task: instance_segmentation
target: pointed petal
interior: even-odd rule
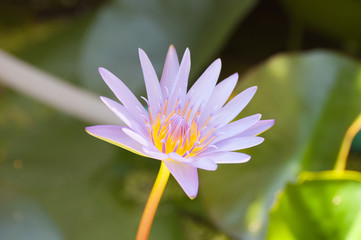
[[[197,168],[171,159],[166,159],[168,160],[164,160],[165,164],[176,180],[180,185],[187,195],[192,199],[193,199],[197,196],[198,190],[199,185],[198,178]]]
[[[168,156],[169,158],[192,166],[206,170],[208,170],[213,171],[217,169],[217,164],[216,164],[210,159],[203,159],[201,160],[197,158],[187,158],[183,157],[176,153],[172,152],[173,153],[169,153]]]
[[[237,152],[216,152],[207,155],[203,155],[199,157],[202,158],[208,158],[212,160],[214,162],[218,164],[226,164],[243,163],[249,161],[251,157],[248,155],[243,153]]]
[[[194,160],[192,162],[188,163],[189,165],[202,169],[210,171],[214,171],[216,170],[218,166],[217,165],[213,160],[213,159],[205,157],[201,157],[203,158],[194,158]]]
[[[163,103],[163,94],[161,90],[159,81],[153,66],[148,57],[142,49],[139,49],[139,56],[143,73],[146,88],[147,94],[147,96],[151,110],[153,116],[155,116],[160,109],[160,107]]]
[[[244,108],[250,101],[254,95],[257,89],[257,87],[252,87],[245,90],[239,94],[235,97],[222,108],[212,119],[212,123],[216,125],[224,125],[228,123],[236,117]]]
[[[124,123],[135,131],[141,133],[144,137],[148,137],[148,132],[143,119],[141,119],[140,115],[136,115],[128,109],[123,106],[120,104],[110,99],[105,97],[101,97],[101,99],[107,106],[109,108],[121,119]]]
[[[124,128],[123,131],[123,132],[131,138],[139,143],[144,146],[146,146],[150,145],[150,142],[142,136],[134,131],[128,128]]]
[[[179,70],[176,77],[177,78],[176,83],[177,83],[176,86],[177,89],[180,89],[181,96],[185,95],[185,94],[187,90],[188,80],[191,66],[191,62],[190,53],[189,49],[187,47],[184,54],[180,65]]]
[[[241,133],[249,128],[260,120],[261,116],[261,114],[256,114],[238,120],[230,123],[222,127],[217,129],[214,133],[216,137],[213,142],[214,143],[237,135]]]
[[[142,149],[143,146],[137,142],[132,139],[123,132],[123,128],[124,129],[128,128],[123,126],[103,125],[96,125],[98,126],[94,126],[86,127],[87,134],[88,133],[93,136],[103,140],[120,147],[137,154],[143,156],[147,157],[147,156]]]
[[[191,119],[198,108],[201,104],[205,106],[211,96],[217,81],[218,80],[221,69],[221,60],[217,59],[209,66],[201,76],[194,84],[189,91],[186,99],[190,99],[190,105],[193,109],[193,113],[191,115]]]
[[[264,141],[265,140],[261,137],[232,137],[234,138],[229,138],[221,141],[213,145],[216,145],[217,149],[213,150],[214,152],[225,151],[235,151],[237,150],[249,148],[258,145]]]
[[[105,82],[111,90],[123,105],[135,113],[140,113],[144,115],[148,115],[147,111],[146,111],[142,105],[134,95],[124,83],[113,74],[104,68],[98,68],[99,72]]]
[[[206,106],[202,112],[200,119],[200,125],[202,125],[205,121],[209,115],[219,110],[226,102],[231,94],[237,83],[238,78],[238,74],[236,73],[225,79],[218,84],[216,86]]]
[[[168,112],[172,111],[175,104],[178,100],[184,102],[186,94],[187,88],[188,80],[191,64],[190,56],[190,52],[188,48],[187,48],[184,54],[175,80],[170,91],[169,105]]]
[[[173,83],[174,84],[179,67],[179,62],[175,48],[172,44],[168,50],[167,56],[166,58],[164,67],[161,79],[160,84],[163,94],[164,97],[169,97],[167,95],[172,88]]]
[[[271,120],[261,120],[259,121],[251,127],[240,134],[238,135],[243,136],[254,136],[258,135],[263,132],[265,131],[274,125],[275,121],[274,119],[269,119]]]
[[[147,147],[143,147],[143,150],[149,157],[160,160],[164,160],[168,158],[168,155],[161,152],[156,148],[153,146],[145,146]]]
[[[172,152],[168,154],[168,157],[172,159],[180,162],[187,163],[191,162],[193,160],[190,158],[185,158],[174,152]]]

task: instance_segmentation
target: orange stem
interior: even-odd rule
[[[156,211],[158,205],[169,177],[170,173],[163,161],[162,161],[160,169],[150,195],[147,202],[141,219],[136,237],[136,240],[146,240],[148,239],[151,227]]]

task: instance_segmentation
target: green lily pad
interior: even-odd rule
[[[94,21],[85,36],[80,59],[80,72],[83,83],[86,87],[95,91],[101,89],[105,91],[106,87],[99,79],[96,71],[99,66],[105,67],[114,73],[121,79],[137,94],[141,94],[144,90],[143,85],[139,85],[142,75],[137,52],[137,48],[142,48],[149,56],[159,76],[162,71],[167,48],[170,44],[174,44],[178,52],[179,58],[181,58],[186,47],[190,47],[192,55],[192,73],[198,76],[200,69],[220,48],[230,34],[232,30],[247,14],[257,1],[253,0],[236,1],[228,0],[220,2],[216,0],[189,1],[159,1],[155,0],[149,1],[120,1],[115,0],[106,5],[98,11]]]
[[[256,0],[250,0],[238,1],[228,0],[220,2],[215,0],[189,1],[122,1],[114,0],[106,2],[90,13],[86,13],[75,18],[67,20],[61,20],[47,23],[47,29],[52,27],[59,30],[37,33],[35,26],[33,32],[42,36],[32,44],[25,43],[16,53],[21,58],[38,67],[55,75],[84,86],[89,90],[107,95],[109,91],[96,70],[101,66],[107,68],[119,77],[137,95],[144,94],[144,84],[137,51],[140,47],[146,51],[160,76],[168,46],[174,43],[180,59],[186,47],[190,47],[192,54],[192,79],[199,74],[201,67],[209,63],[209,59],[220,49],[239,22],[244,18],[257,2]],[[31,35],[32,31],[27,29],[28,35]],[[19,37],[14,34],[8,38]],[[26,38],[27,35],[18,34]],[[20,29],[21,34],[24,29]]]
[[[155,179],[159,161],[140,159],[136,156],[111,145],[91,137],[84,130],[86,124],[75,120],[69,117],[63,116],[24,97],[20,97],[9,93],[1,97],[0,110],[2,117],[0,123],[0,194],[1,198],[0,227],[0,236],[7,236],[6,239],[14,240],[26,235],[26,239],[95,239],[134,239],[145,203],[144,194],[148,195]],[[180,218],[176,205],[169,203],[165,197],[159,208],[151,234],[151,239],[182,239]],[[135,172],[142,172],[147,178],[140,178]]]
[[[361,173],[348,171],[341,174],[336,172],[330,172],[308,173],[302,175],[300,182],[295,184],[288,184],[285,190],[281,194],[270,215],[270,221],[268,233],[266,239],[270,240],[277,239],[291,240],[298,239],[327,239],[342,240],[347,239],[352,240],[361,239],[361,208],[360,204],[361,200]]]
[[[355,41],[360,47],[361,39],[361,32],[358,30],[361,29],[361,2],[352,0],[345,0],[341,1],[335,0],[305,0],[301,1],[283,0],[278,0],[290,14],[294,18],[315,30],[344,41]]]
[[[35,202],[23,196],[19,196],[12,187],[1,184],[0,189],[0,208],[1,212],[0,217],[0,237],[3,239],[14,240],[18,239],[41,240],[60,240],[64,238],[44,209]]]
[[[361,109],[361,63],[338,54],[324,51],[314,51],[306,53],[278,55],[270,59],[244,76],[236,90],[236,94],[252,85],[258,85],[258,91],[249,105],[241,115],[245,116],[257,113],[263,113],[263,119],[276,118],[275,126],[262,135],[266,139],[264,143],[247,151],[252,157],[249,163],[229,166],[220,166],[216,172],[202,172],[200,192],[201,197],[214,223],[235,239],[263,239],[268,225],[268,212],[276,192],[283,188],[286,182],[295,179],[301,170],[327,170],[333,168],[340,145],[347,129],[359,114]]]

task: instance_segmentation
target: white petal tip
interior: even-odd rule
[[[197,197],[198,191],[191,193],[186,193],[188,197],[192,200],[193,200]]]
[[[172,43],[169,47],[167,54],[167,57],[171,58],[175,58],[178,59],[176,50],[174,45]],[[178,63],[178,60],[177,61]]]
[[[139,57],[141,58],[146,57],[147,57],[147,56],[143,49],[139,48],[138,49]]]
[[[190,51],[188,47],[187,47],[185,51],[184,56],[189,55],[190,55]]]
[[[232,89],[235,87],[238,81],[239,75],[238,73],[235,73],[233,74],[226,79],[225,80],[229,81],[233,87]]]
[[[275,119],[266,119],[268,120],[263,120],[261,121],[265,122],[267,127],[263,132],[267,130],[272,127],[275,123]]]
[[[96,126],[87,126],[89,127],[85,127],[85,131],[89,134],[94,136],[95,135],[96,135],[93,130],[95,129],[96,130],[97,129]]]
[[[250,92],[251,91],[256,92],[258,88],[257,86],[253,86],[253,87],[248,88]]]
[[[259,120],[261,119],[262,115],[263,114],[258,113],[253,115],[253,116]]]
[[[215,166],[207,170],[210,171],[216,171],[218,167],[218,165],[216,163]]]
[[[194,200],[196,198],[196,194],[195,196],[189,196],[188,194],[188,197],[192,200]]]
[[[249,99],[252,99],[256,92],[258,88],[257,86],[252,86],[254,87],[250,87],[243,91],[242,93],[247,94],[245,95],[249,96]]]
[[[249,161],[250,161],[251,157],[252,156],[248,156],[248,158],[246,158],[242,161],[238,162],[241,163],[245,163]]]
[[[104,78],[105,78],[107,74],[112,74],[110,71],[105,68],[102,67],[98,67],[98,71],[100,75]]]

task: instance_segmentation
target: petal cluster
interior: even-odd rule
[[[102,125],[87,127],[85,131],[94,136],[140,155],[164,161],[167,167],[188,196],[193,199],[198,193],[198,176],[197,169],[216,170],[217,164],[228,163],[243,163],[250,159],[249,155],[235,151],[248,148],[262,143],[264,138],[256,136],[269,128],[274,124],[274,120],[260,120],[262,115],[256,114],[231,122],[244,108],[255,94],[257,87],[248,88],[227,102],[238,80],[238,74],[233,74],[216,85],[221,69],[221,62],[219,58],[212,63],[188,91],[187,87],[191,63],[189,50],[187,48],[180,63],[175,48],[171,45],[168,51],[162,75],[160,81],[149,59],[143,50],[139,49],[139,54],[148,98],[144,99],[147,105],[147,110],[121,80],[104,68],[99,68],[100,75],[121,103],[101,96],[102,100],[127,126]]]

